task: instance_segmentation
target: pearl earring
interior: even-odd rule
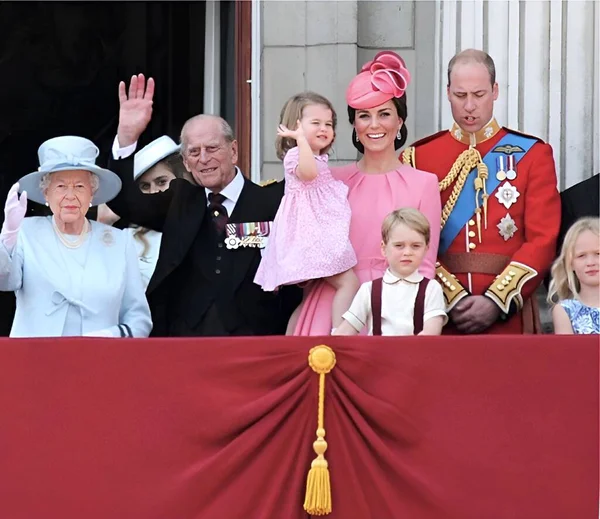
[[[49,203],[47,202],[45,202],[45,206],[48,207],[49,207]]]
[[[92,207],[92,203],[90,201],[89,205],[90,209]]]
[[[399,141],[402,138],[401,127],[400,127],[397,132],[397,137],[396,137]]]
[[[355,130],[355,139],[357,143],[360,142],[360,141],[356,132]]]

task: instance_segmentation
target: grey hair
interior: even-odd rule
[[[448,77],[448,86],[450,86],[451,81],[450,79],[451,73],[455,65],[460,64],[475,63],[482,64],[487,68],[492,86],[496,83],[496,75],[495,64],[490,55],[483,51],[475,49],[466,49],[455,55],[450,61],[448,65],[447,75]]]
[[[55,172],[51,172],[43,175],[39,183],[39,187],[43,194],[49,187],[51,182],[50,176]],[[90,176],[92,193],[93,196],[99,188],[99,177],[94,173],[90,172]]]
[[[207,114],[199,114],[188,119],[183,126],[180,135],[180,140],[181,148],[180,152],[183,157],[187,149],[187,131],[190,125],[197,122],[213,120],[219,122],[221,126],[221,132],[225,141],[229,143],[235,141],[235,135],[232,128],[226,120],[219,116]]]

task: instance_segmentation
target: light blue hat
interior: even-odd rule
[[[120,191],[122,184],[119,176],[112,171],[98,167],[95,162],[99,154],[99,150],[93,142],[85,138],[76,136],[62,136],[47,140],[38,148],[38,154],[40,166],[37,171],[29,174],[19,180],[20,191],[27,191],[28,198],[43,205],[46,200],[40,187],[40,183],[44,175],[51,173],[62,171],[82,170],[89,171],[97,176],[99,180],[99,186],[92,199],[92,205],[98,205],[112,200]]]

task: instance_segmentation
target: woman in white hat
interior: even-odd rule
[[[91,206],[111,201],[122,188],[118,175],[95,164],[99,149],[90,141],[81,137],[66,136],[49,139],[38,150],[40,169],[26,176],[11,188],[5,206],[5,219],[0,235],[0,290],[16,292],[17,306],[10,337],[67,336],[148,337],[152,327],[150,313],[139,274],[134,244],[129,234],[97,222],[88,221],[85,215]],[[28,195],[31,200],[50,206],[53,216],[25,218]]]
[[[161,136],[147,145],[134,155],[134,179],[142,192],[149,194],[167,190],[172,180],[176,178],[184,178],[189,181],[180,153],[180,147],[169,136]],[[140,270],[144,287],[147,287],[155,269],[158,258],[161,241],[162,233],[142,227],[134,227],[128,230],[133,234],[137,248]]]

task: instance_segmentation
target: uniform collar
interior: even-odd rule
[[[494,137],[501,129],[494,117],[485,125],[485,126],[475,133],[471,133],[464,131],[455,121],[452,127],[449,131],[453,138],[462,143],[471,146],[475,146]]]
[[[420,282],[424,277],[416,270],[408,276],[404,277],[406,278],[399,277],[392,273],[388,267],[385,272],[383,277],[383,281],[387,284],[395,284],[400,281],[404,281],[415,284]]]

